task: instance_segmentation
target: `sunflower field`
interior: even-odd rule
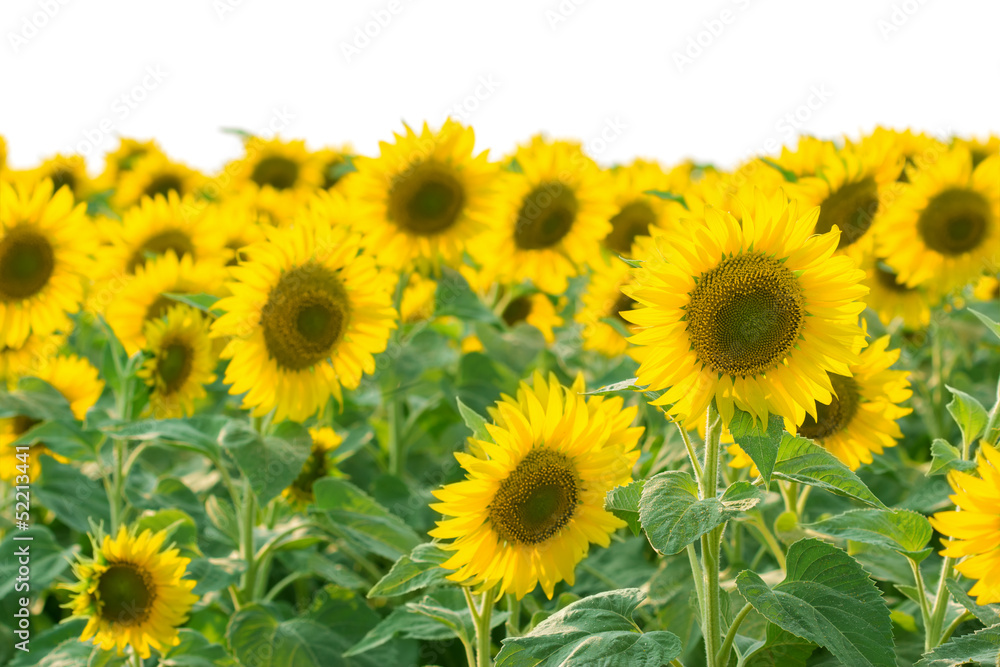
[[[502,157],[476,147],[473,128],[449,119],[442,127],[406,127],[371,155],[237,132],[244,154],[212,174],[173,161],[155,142],[121,139],[96,177],[81,156],[56,156],[29,170],[11,169],[0,137],[0,585],[0,665],[62,667],[362,667],[451,666],[760,667],[1000,666],[1000,138],[945,137],[879,128],[865,136],[810,138],[728,170],[701,163],[598,165],[578,142],[535,136]]]

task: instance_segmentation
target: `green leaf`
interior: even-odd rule
[[[953,418],[960,428],[963,435],[963,443],[968,444],[974,442],[979,435],[983,432],[988,420],[987,412],[977,399],[966,393],[952,387],[945,385],[948,390],[952,395],[952,399],[946,406]]]
[[[642,192],[645,194],[665,200],[677,202],[687,208],[687,205],[684,197],[685,196],[666,191],[651,189]]]
[[[994,321],[982,313],[970,308],[968,310],[974,314],[982,323],[1000,339],[1000,324]]]
[[[1000,604],[979,604],[969,596],[965,589],[955,579],[947,579],[945,583],[955,600],[963,606],[979,620],[985,626],[989,627],[1000,623]]]
[[[305,567],[312,573],[336,586],[349,590],[355,590],[366,589],[370,586],[370,582],[360,576],[350,567],[324,554],[318,553],[310,553],[306,560]]]
[[[9,445],[11,446],[43,443],[50,450],[70,460],[79,462],[94,461],[97,457],[97,445],[100,441],[102,435],[96,431],[86,431],[79,428],[79,423],[70,423],[54,421],[47,421],[39,424],[30,429]]]
[[[785,168],[768,158],[763,158],[762,156],[761,161],[772,168],[780,172],[787,182],[797,182],[798,178],[795,173]]]
[[[842,496],[850,497],[880,509],[888,509],[868,488],[856,474],[825,449],[809,440],[785,433],[780,443],[774,471],[774,477],[788,481],[812,485]]]
[[[677,636],[667,631],[641,632],[632,619],[633,612],[646,595],[640,589],[628,588],[597,594],[572,603],[540,623],[525,636],[505,639],[495,662],[495,667],[557,667],[582,667],[598,664],[604,667],[631,667],[637,665],[657,666],[666,664],[680,655],[682,648]]]
[[[928,520],[921,514],[907,510],[894,511],[874,509],[860,509],[846,512],[805,526],[815,531],[837,538],[889,548],[918,561],[923,560],[930,552],[926,547],[932,536],[933,530]]]
[[[743,663],[743,667],[805,667],[808,659],[818,646],[782,629],[773,623],[767,622],[764,639],[748,648]]]
[[[993,667],[998,664],[1000,653],[1000,625],[995,625],[970,634],[955,638],[946,643],[939,646],[929,653],[923,655],[914,667],[957,667],[967,665],[978,664],[984,667]]]
[[[260,505],[264,505],[293,482],[300,473],[311,451],[311,439],[306,428],[300,424],[285,421],[275,427],[271,435],[262,437],[243,421],[231,421],[222,430],[219,437],[220,444],[232,457],[243,474],[248,479]]]
[[[417,545],[409,555],[401,556],[394,564],[389,572],[368,591],[367,597],[389,597],[401,595],[445,582],[449,571],[440,566],[452,555],[433,543]]]
[[[16,590],[28,584],[31,591],[41,591],[67,570],[79,550],[79,546],[64,547],[59,544],[49,529],[42,525],[35,525],[24,531],[18,530],[9,532],[0,543],[0,552],[3,556],[0,560],[0,601],[13,593],[17,597],[30,595],[28,590]],[[20,563],[19,553],[21,548],[26,548],[28,552],[27,558],[30,569],[30,578],[17,580]]]
[[[327,478],[316,481],[313,488],[315,496],[315,512],[327,520],[327,528],[349,540],[366,551],[394,560],[409,553],[421,542],[417,534],[398,517],[392,514],[357,487],[342,479]]]
[[[233,422],[221,415],[206,415],[184,419],[167,419],[161,420],[151,419],[132,422],[125,424],[119,423],[101,427],[110,437],[125,438],[132,440],[147,440],[158,439],[214,459],[220,450],[216,439],[225,426]]]
[[[203,312],[216,316],[223,314],[223,311],[214,308],[215,303],[219,301],[219,297],[208,294],[191,294],[169,293],[165,292],[161,295],[176,301],[185,304]]]
[[[437,285],[435,293],[435,313],[436,317],[452,316],[467,322],[484,322],[497,324],[499,320],[493,310],[486,306],[470,288],[466,280],[457,272],[451,269],[445,269],[442,276]]]
[[[472,432],[475,439],[488,442],[493,442],[492,438],[486,428],[487,421],[481,415],[470,408],[459,398],[456,399],[459,412],[466,425]]]
[[[616,487],[607,493],[605,501],[605,509],[626,522],[633,535],[638,536],[641,532],[641,526],[639,514],[639,504],[645,480],[637,480],[623,486]]]
[[[30,652],[24,652],[16,649],[9,667],[37,667],[46,663],[49,655],[53,655],[53,660],[48,665],[60,665],[54,659],[63,653],[61,667],[76,667],[79,663],[69,662],[63,650],[72,647],[80,647],[86,650],[78,654],[85,661],[91,647],[80,642],[79,638],[87,623],[86,619],[70,619],[64,622],[49,628],[41,632],[33,632],[29,644]],[[6,620],[2,627],[6,627]]]
[[[698,486],[690,474],[680,471],[669,471],[655,476],[647,481],[642,489],[639,507],[639,518],[651,545],[660,553],[668,555],[681,551],[689,544],[721,525],[740,512],[748,510],[761,501],[763,494],[749,483],[744,481],[734,483],[721,498],[698,499]]]
[[[199,632],[186,628],[180,628],[178,632],[179,644],[168,648],[165,655],[160,661],[160,667],[229,667],[236,664],[221,645],[210,641]]]
[[[895,667],[891,616],[878,589],[861,566],[841,549],[816,539],[804,539],[791,545],[786,556],[786,578],[772,589],[755,573],[748,570],[741,573],[736,580],[739,591],[763,617],[789,632],[826,648],[840,661],[853,667]]]
[[[769,489],[769,485],[778,457],[778,453],[784,432],[782,419],[776,415],[771,414],[766,429],[761,429],[762,425],[749,413],[737,409],[729,426],[730,432],[736,442],[753,461],[762,476],[765,485],[765,489]]]
[[[0,392],[0,417],[26,416],[39,421],[57,421],[73,425],[76,421],[65,397],[56,389],[46,382],[34,377],[25,377],[19,381],[17,391],[13,392],[4,391]]]
[[[637,391],[641,391],[645,388],[635,386],[637,379],[638,378],[634,377],[613,384],[604,386],[588,392],[584,392],[584,395],[594,395],[610,393],[614,393],[626,390]]]
[[[952,470],[968,471],[976,467],[976,462],[962,460],[962,456],[960,450],[943,439],[935,438],[931,444],[932,463],[926,476],[932,476],[946,474]]]
[[[197,551],[197,544],[198,530],[194,519],[184,511],[177,509],[163,509],[150,514],[144,515],[137,520],[136,527],[140,532],[148,528],[153,534],[162,530],[167,530],[167,543],[173,543],[182,550],[187,549]]]
[[[203,595],[209,592],[221,590],[236,582],[242,574],[246,567],[245,562],[228,558],[194,558],[188,565],[186,578],[194,580],[198,582],[192,592],[197,595]]]
[[[110,525],[110,509],[105,490],[99,482],[84,475],[71,465],[60,464],[53,459],[45,458],[41,479],[32,486],[33,501],[50,510],[63,522],[81,533],[90,531],[90,521],[97,523],[104,522],[105,526]]]

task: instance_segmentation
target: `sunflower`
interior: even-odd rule
[[[156,418],[168,418],[188,416],[194,414],[194,401],[207,396],[203,386],[216,380],[214,372],[217,363],[209,333],[208,319],[199,311],[187,305],[179,304],[168,308],[164,317],[147,320],[144,326],[146,346],[153,356],[147,360],[137,374],[151,388],[150,408]]]
[[[52,181],[46,180],[33,186],[22,183],[17,187],[6,181],[0,181],[0,344],[10,347],[20,347],[31,333],[45,335],[68,325],[68,314],[78,311],[84,292],[84,281],[92,266],[93,232],[83,204],[76,205],[68,188],[54,193]]]
[[[228,254],[227,266],[235,266],[242,258],[241,249],[265,239],[264,228],[260,222],[261,217],[258,211],[244,198],[236,198],[210,204],[205,211],[204,227],[220,232],[224,247]]]
[[[880,253],[898,273],[899,280],[910,287],[933,280],[938,290],[945,293],[974,281],[983,271],[984,265],[1000,263],[1000,155],[987,158],[974,169],[968,147],[957,146],[942,155],[934,164],[918,170],[910,170],[910,182],[904,185],[902,193],[885,217],[884,232],[878,236]]]
[[[638,384],[666,392],[653,405],[669,405],[668,413],[689,422],[703,414],[713,397],[727,425],[737,406],[765,422],[771,411],[801,424],[806,412],[816,416],[815,402],[830,403],[833,390],[827,371],[846,373],[862,347],[864,335],[857,322],[866,288],[858,284],[864,275],[848,257],[832,257],[840,237],[839,230],[813,235],[819,210],[815,207],[800,215],[794,203],[787,202],[780,192],[768,198],[758,191],[753,202],[746,206],[740,223],[731,215],[708,207],[704,217],[679,226],[674,238],[657,237],[658,258],[645,261],[633,274],[637,284],[622,290],[642,307],[621,314],[641,329],[629,339],[638,345],[648,346],[638,370]]]
[[[143,141],[122,137],[117,148],[105,155],[105,167],[100,179],[109,188],[114,187],[121,175],[133,169],[138,161],[150,155],[157,154],[162,154],[162,150],[154,140]]]
[[[861,267],[866,273],[864,284],[871,290],[865,300],[869,308],[875,311],[882,323],[887,326],[896,318],[900,318],[905,329],[914,330],[927,326],[930,321],[931,307],[940,302],[940,296],[932,293],[933,285],[909,287],[899,281],[897,275],[884,260],[877,259],[873,254],[864,259]]]
[[[410,275],[402,296],[400,307],[400,317],[402,322],[412,323],[429,319],[433,316],[435,309],[435,300],[438,282],[415,273]]]
[[[325,477],[336,471],[333,453],[342,444],[343,440],[331,427],[315,427],[308,429],[312,442],[311,452],[298,476],[288,487],[283,490],[283,495],[299,508],[311,503],[314,499],[313,487],[316,481]]]
[[[552,597],[556,583],[564,580],[573,585],[575,565],[588,553],[590,542],[608,547],[611,533],[625,524],[603,508],[606,492],[631,480],[631,469],[640,454],[635,448],[643,428],[630,426],[638,410],[635,406],[623,409],[623,398],[584,397],[582,375],[567,389],[551,373],[547,379],[536,371],[532,387],[522,381],[516,399],[505,395],[490,412],[495,423],[486,425],[493,442],[470,440],[471,454],[454,454],[467,474],[465,479],[432,492],[441,501],[430,506],[445,516],[429,534],[435,538],[455,540],[440,546],[454,554],[442,567],[457,570],[447,576],[451,580],[488,589],[499,583],[499,595],[509,590],[520,599],[540,583],[548,599]]]
[[[31,374],[48,383],[66,399],[75,418],[83,421],[88,410],[96,403],[104,390],[104,382],[100,380],[97,369],[87,360],[74,355],[50,357],[31,369]],[[17,465],[23,462],[17,458],[18,451],[10,445],[36,425],[39,421],[24,415],[18,415],[13,417],[0,418],[0,479],[11,481],[19,472]],[[29,446],[29,458],[28,475],[32,482],[36,479],[34,472],[37,468],[29,463],[38,461],[38,456],[45,454],[65,464],[69,460],[51,451],[41,442]]]
[[[380,273],[370,255],[359,254],[360,239],[346,229],[346,204],[339,195],[329,197],[325,206],[307,208],[290,229],[267,229],[267,240],[243,250],[248,260],[230,269],[234,281],[227,284],[232,294],[215,305],[225,313],[212,325],[213,336],[233,336],[221,354],[230,360],[225,377],[232,394],[245,394],[243,404],[260,416],[275,408],[274,420],[288,418],[300,421],[322,410],[331,395],[342,403],[341,387],[356,388],[363,374],[375,371],[374,354],[385,350],[391,329],[396,328],[396,313],[390,302],[395,277]]]
[[[344,177],[355,170],[353,164],[354,155],[352,149],[348,144],[339,148],[326,148],[315,152],[312,156],[313,160],[319,167],[322,177],[321,189],[329,189],[341,185]]]
[[[817,167],[817,175],[800,179],[785,186],[790,198],[797,200],[802,210],[816,206],[821,207],[815,230],[816,234],[824,234],[836,226],[841,230],[838,251],[848,254],[859,264],[866,253],[870,252],[879,224],[891,207],[886,205],[895,197],[892,188],[901,172],[904,159],[895,148],[889,137],[882,137],[877,141],[850,143]]]
[[[105,218],[98,224],[108,244],[101,250],[101,262],[106,273],[103,277],[133,274],[151,258],[171,254],[178,258],[188,257],[194,261],[222,264],[231,257],[231,253],[224,245],[224,232],[218,224],[212,225],[206,217],[207,206],[197,204],[191,197],[180,198],[173,190],[164,195],[143,198],[139,204],[125,211],[121,222]]]
[[[177,628],[185,623],[198,596],[191,592],[197,582],[183,578],[191,559],[180,557],[178,548],[163,548],[168,535],[166,531],[154,533],[147,529],[138,535],[122,526],[115,538],[106,535],[98,546],[95,542],[93,558],[80,560],[72,566],[78,582],[60,585],[73,593],[72,598],[64,607],[72,610],[72,616],[89,619],[79,640],[90,641],[103,650],[115,648],[120,656],[128,645],[142,658],[150,658],[152,647],[161,652],[180,643]]]
[[[171,160],[160,151],[154,151],[136,158],[128,170],[119,172],[119,176],[111,202],[117,210],[125,210],[137,204],[144,198],[153,198],[158,195],[166,197],[171,192],[182,198],[189,195],[197,195],[208,180],[203,174],[183,164]]]
[[[955,494],[950,497],[959,510],[936,513],[930,520],[933,528],[953,539],[941,540],[944,547],[941,555],[963,560],[955,566],[957,571],[976,582],[969,592],[980,605],[1000,603],[1000,451],[985,441],[980,441],[977,462],[978,477],[961,471],[949,472],[948,480]]]
[[[984,139],[973,138],[969,139],[955,138],[955,144],[965,146],[969,149],[972,156],[973,167],[977,166],[988,157],[1000,154],[1000,135],[993,134],[988,136]]]
[[[56,355],[66,342],[67,335],[63,333],[39,334],[31,333],[20,346],[14,347],[0,345],[0,383],[5,382],[13,390],[21,377],[36,375],[37,370],[48,364]]]
[[[1000,300],[1000,276],[995,275],[991,276],[982,276],[973,288],[973,296],[980,301],[996,301]]]
[[[537,135],[529,144],[519,147],[513,158],[519,171],[504,173],[501,180],[502,202],[497,218],[499,222],[482,235],[475,245],[474,255],[483,265],[485,274],[501,282],[516,283],[529,278],[538,289],[551,294],[561,294],[567,289],[567,278],[579,275],[585,265],[600,256],[600,243],[612,230],[610,219],[616,212],[611,191],[607,186],[607,177],[590,158],[586,157],[579,143],[560,141],[550,142]]]
[[[611,169],[610,186],[613,192],[616,211],[610,219],[612,229],[603,241],[605,246],[615,254],[629,257],[633,257],[633,244],[636,238],[649,236],[651,228],[669,229],[669,223],[683,207],[680,203],[645,193],[650,191],[673,192],[678,190],[677,186],[657,163],[643,160],[635,160],[629,165]]]
[[[232,189],[236,191],[248,186],[272,191],[287,200],[306,198],[322,185],[324,180],[319,166],[312,158],[302,140],[284,141],[278,138],[267,140],[251,136],[245,143],[245,155],[226,166],[225,172],[233,178]]]
[[[554,328],[564,325],[564,319],[560,317],[554,304],[549,296],[543,293],[535,292],[513,298],[504,308],[501,313],[501,317],[508,327],[513,327],[522,322],[529,324],[541,331],[547,344],[553,343],[555,339]]]
[[[909,182],[908,170],[915,168],[919,169],[935,162],[947,149],[947,145],[935,138],[925,133],[917,133],[910,130],[900,131],[877,127],[870,135],[863,137],[860,143],[864,147],[871,146],[872,150],[884,151],[887,144],[902,156],[905,161],[905,166],[896,179],[901,182]]]
[[[135,272],[112,297],[104,310],[105,318],[130,355],[147,345],[144,330],[147,322],[161,318],[177,302],[167,294],[195,295],[199,294],[220,295],[225,268],[214,263],[195,262],[189,254],[179,258],[172,252],[168,252],[137,267]],[[94,298],[98,299],[108,292],[100,291]]]
[[[8,149],[7,142],[4,136],[0,134],[0,174],[7,170]]]
[[[805,135],[798,138],[795,150],[783,146],[779,156],[769,159],[775,164],[799,178],[811,177],[816,176],[821,167],[825,164],[836,159],[838,149],[836,144],[832,141]]]
[[[488,161],[488,151],[474,155],[474,130],[448,119],[438,132],[432,132],[425,123],[419,135],[407,125],[405,135],[395,135],[395,143],[380,142],[380,154],[378,158],[357,157],[354,162],[357,171],[351,175],[347,187],[365,245],[375,256],[379,264],[399,270],[425,265],[435,268],[442,262],[451,265],[458,264],[469,241],[485,229],[492,216],[493,191],[499,171],[496,164]]]
[[[87,171],[86,160],[80,155],[68,155],[58,154],[43,161],[38,167],[22,174],[22,178],[29,183],[37,183],[48,179],[53,182],[53,191],[58,192],[63,186],[67,186],[76,201],[83,201],[92,191],[92,183]]]
[[[622,288],[628,285],[632,280],[629,265],[614,257],[611,261],[598,264],[591,273],[590,280],[582,297],[582,307],[575,313],[575,320],[583,325],[583,349],[594,350],[608,357],[616,357],[625,353],[629,346],[627,338],[622,329],[633,332],[634,326],[622,317],[621,312],[633,309],[636,305],[631,298],[622,292]],[[607,320],[616,320],[620,327],[610,324]]]

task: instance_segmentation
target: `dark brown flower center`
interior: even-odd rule
[[[47,285],[55,267],[55,255],[53,247],[45,236],[28,227],[15,227],[7,231],[0,243],[0,299],[7,302],[27,299],[39,292]]]
[[[147,238],[139,248],[134,252],[127,265],[127,271],[131,273],[137,268],[145,265],[146,261],[151,257],[162,255],[169,251],[173,251],[179,260],[186,255],[194,253],[194,243],[188,234],[179,229],[168,229]]]
[[[536,250],[549,248],[557,244],[570,232],[578,211],[577,199],[569,187],[559,181],[552,181],[538,186],[525,197],[518,213],[514,236],[517,247],[526,250]]]
[[[189,345],[181,341],[167,342],[158,355],[157,372],[165,385],[164,394],[171,394],[179,390],[191,374],[193,351]]]
[[[648,235],[649,227],[655,223],[656,215],[647,201],[640,199],[624,205],[615,216],[611,217],[612,230],[604,241],[607,247],[620,255],[625,255],[630,252],[634,239],[638,236]]]
[[[875,264],[875,275],[877,280],[880,285],[888,290],[901,293],[912,292],[915,288],[907,287],[905,284],[898,281],[897,274],[886,266],[881,260]]]
[[[505,307],[502,313],[502,318],[508,326],[512,327],[518,323],[525,321],[532,311],[532,299],[530,295],[526,295],[514,299]]]
[[[153,178],[149,185],[144,189],[143,194],[151,198],[160,195],[166,197],[168,193],[172,191],[181,194],[183,185],[181,180],[176,174],[162,174]]]
[[[461,184],[447,166],[431,161],[417,164],[395,178],[389,192],[388,215],[394,223],[409,233],[426,236],[442,233],[456,224],[465,203],[465,194]]]
[[[489,507],[489,518],[494,530],[503,539],[512,544],[537,544],[551,538],[572,519],[582,491],[570,459],[561,453],[546,448],[536,448],[529,452],[501,484]]]
[[[847,428],[856,414],[860,401],[859,386],[854,378],[831,374],[829,376],[835,393],[830,404],[826,405],[820,403],[816,403],[817,419],[815,420],[807,414],[803,423],[798,429],[798,434],[804,437],[815,440],[821,440],[837,433]]]
[[[97,597],[100,602],[100,617],[107,621],[127,626],[140,624],[148,618],[156,595],[151,575],[131,563],[118,563],[112,565],[100,575],[97,590]]]
[[[954,188],[942,192],[930,200],[918,219],[918,230],[925,244],[932,250],[945,255],[956,256],[977,248],[987,235],[987,231],[992,217],[988,201],[978,192],[971,190]]]
[[[837,225],[841,232],[838,248],[843,248],[851,245],[865,235],[879,209],[878,188],[873,178],[869,177],[857,182],[846,184],[829,195],[820,205],[820,213],[815,231],[819,234],[829,233],[833,225]]]
[[[289,189],[296,185],[299,175],[299,165],[294,161],[285,157],[272,155],[264,158],[255,165],[251,178],[259,187],[270,186],[277,190]]]

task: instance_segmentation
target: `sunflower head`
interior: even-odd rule
[[[862,347],[863,335],[856,318],[865,305],[858,300],[868,291],[858,283],[863,275],[847,257],[832,257],[840,233],[813,234],[819,211],[814,208],[802,214],[778,192],[768,198],[757,190],[753,201],[743,205],[742,221],[708,206],[703,218],[692,219],[672,237],[657,237],[657,253],[632,272],[636,285],[622,289],[639,307],[621,314],[639,329],[629,340],[646,347],[638,373],[638,383],[665,392],[654,404],[669,405],[668,413],[687,421],[699,418],[714,397],[727,425],[736,406],[765,421],[772,412],[801,423],[806,412],[815,415],[815,402],[828,403],[833,391],[827,372],[846,373]]]
[[[146,346],[152,355],[143,365],[137,374],[151,388],[150,409],[157,418],[167,418],[189,416],[194,413],[194,401],[206,396],[204,385],[215,381],[214,371],[217,361],[209,334],[209,321],[201,312],[187,305],[177,304],[168,308],[164,316],[145,321],[144,330]]]
[[[535,327],[542,333],[546,343],[551,344],[555,341],[555,334],[554,329],[563,325],[565,320],[559,315],[556,306],[548,295],[538,292],[516,296],[508,302],[501,313],[501,317],[507,326],[512,327],[523,322]]]
[[[353,161],[355,157],[354,152],[348,144],[339,148],[328,148],[315,152],[312,157],[314,161],[319,167],[323,181],[321,187],[327,190],[342,185],[346,176],[354,171]]]
[[[76,201],[82,201],[93,191],[93,185],[87,171],[86,162],[83,156],[77,154],[69,155],[58,154],[43,161],[39,166],[25,174],[27,183],[36,183],[47,179],[53,182],[53,191],[57,192],[65,186]]]
[[[494,423],[487,426],[492,441],[469,440],[472,454],[456,453],[456,457],[467,473],[466,479],[433,492],[440,502],[431,506],[446,516],[430,534],[437,538],[454,540],[441,546],[455,554],[442,566],[456,570],[448,578],[467,584],[513,592],[520,599],[539,584],[550,599],[558,581],[574,582],[574,567],[586,554],[592,541],[607,547],[611,533],[624,524],[602,507],[606,491],[631,480],[631,468],[639,456],[635,448],[643,429],[631,426],[637,407],[623,408],[623,398],[584,397],[582,375],[571,388],[562,386],[552,374],[547,378],[536,372],[532,386],[522,382],[516,397],[505,396],[490,411]]]
[[[496,164],[489,161],[487,152],[474,153],[474,131],[450,119],[435,133],[425,124],[419,133],[407,126],[405,134],[397,134],[393,143],[381,142],[379,158],[358,157],[355,161],[356,173],[351,174],[348,188],[356,211],[357,228],[363,235],[364,245],[373,252],[380,264],[398,269],[407,269],[415,264],[436,267],[441,263],[457,264],[470,241],[488,226],[493,210],[493,192],[498,172]]]
[[[197,195],[208,179],[203,174],[183,164],[171,160],[159,150],[148,150],[144,153],[139,153],[129,162],[126,170],[119,172],[112,201],[117,210],[124,210],[137,204],[144,198],[167,197],[169,192],[181,197]],[[136,151],[142,150],[139,146]]]
[[[336,473],[336,462],[334,456],[335,451],[344,441],[334,429],[327,427],[313,427],[308,430],[312,440],[310,454],[296,479],[283,491],[283,495],[296,505],[302,507],[312,502],[314,498],[313,487],[316,481],[325,477]]]
[[[213,337],[231,337],[221,356],[231,359],[225,376],[233,394],[245,394],[243,404],[261,415],[277,407],[275,418],[302,420],[323,409],[331,395],[341,401],[341,387],[356,388],[363,373],[375,371],[374,355],[385,349],[391,329],[396,327],[396,311],[390,306],[395,277],[379,271],[370,256],[359,252],[359,239],[342,224],[330,224],[344,219],[346,205],[339,196],[330,196],[324,205],[307,208],[290,229],[268,229],[267,240],[244,249],[247,260],[229,270],[234,280],[227,285],[232,295],[215,304],[224,314],[212,326]]]
[[[73,566],[78,582],[62,586],[72,592],[71,600],[64,606],[72,610],[72,616],[86,618],[88,622],[80,638],[84,642],[91,641],[103,650],[116,649],[120,656],[129,645],[143,658],[150,657],[152,647],[161,652],[179,644],[178,629],[187,619],[192,606],[199,598],[191,592],[197,582],[182,578],[191,559],[179,557],[178,549],[163,546],[168,534],[164,530],[156,533],[146,530],[139,534],[122,527],[114,538],[106,536],[96,542],[93,558],[80,560]]]
[[[984,440],[980,442],[975,475],[959,471],[949,472],[948,480],[954,492],[950,497],[957,507],[957,511],[939,512],[929,519],[932,526],[950,539],[941,540],[944,547],[941,555],[963,560],[956,565],[956,571],[977,582],[968,592],[981,605],[1000,603],[1000,493],[1000,451]]]
[[[52,180],[44,180],[35,184],[21,183],[16,186],[6,180],[0,180],[0,343],[9,347],[20,347],[31,334],[46,335],[69,325],[67,314],[77,312],[83,296],[84,281],[93,267],[94,234],[85,212],[85,204],[74,204],[73,196],[67,187],[55,192]]]
[[[650,236],[653,228],[668,229],[669,223],[683,207],[680,203],[646,193],[651,191],[676,192],[680,190],[678,179],[665,173],[658,163],[642,160],[635,160],[630,165],[614,168],[610,173],[611,185],[614,191],[614,202],[617,210],[610,219],[611,231],[604,239],[604,245],[614,254],[630,257],[634,255],[633,246],[636,238]]]

